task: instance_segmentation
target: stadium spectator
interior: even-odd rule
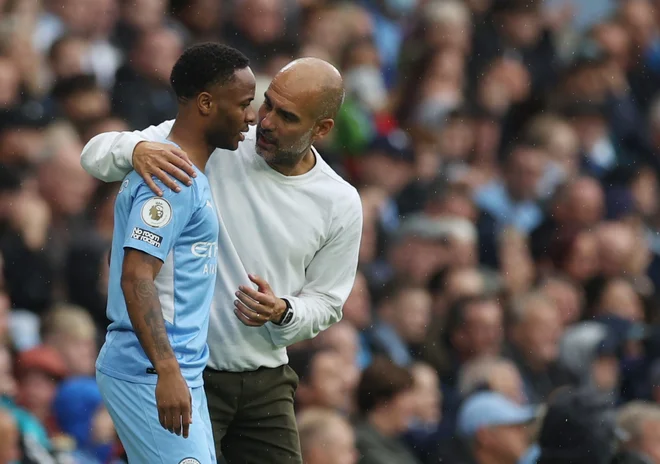
[[[95,372],[95,364],[98,351],[99,339],[95,325],[90,315],[84,308],[71,305],[58,305],[45,314],[42,319],[40,331],[42,343],[46,346],[54,348],[66,364],[68,374],[72,376],[93,376]]]
[[[75,440],[75,452],[73,456],[75,464],[100,464],[112,462],[115,444],[117,438],[111,417],[103,404],[101,395],[93,377],[74,377],[63,382],[59,387],[53,402],[54,416],[60,430]]]
[[[298,412],[314,407],[328,408],[340,411],[349,411],[352,394],[351,387],[344,374],[343,359],[337,352],[327,349],[323,350],[301,350],[291,353],[290,364],[300,379],[296,394],[296,404]]]
[[[660,406],[640,401],[631,402],[620,408],[617,414],[617,424],[625,435],[622,441],[625,458],[619,457],[620,461],[615,462],[627,463],[632,462],[633,457],[637,458],[638,462],[644,462],[655,463],[660,462],[660,438],[658,435],[660,432]]]
[[[506,358],[490,356],[483,356],[475,359],[464,364],[459,373],[458,388],[458,392],[462,398],[466,398],[478,391],[484,389],[499,393],[515,403],[522,404],[527,403],[522,377],[515,364]]]
[[[290,347],[293,363],[299,350],[330,352],[342,360],[336,390],[354,391],[376,352],[414,365],[420,357],[433,367],[414,372],[415,386],[432,392],[434,371],[443,398],[439,423],[431,426],[432,394],[424,411],[419,403],[404,438],[419,461],[461,463],[470,453],[453,453],[458,411],[466,396],[486,388],[523,403],[532,378],[550,376],[535,387],[554,407],[554,370],[567,371],[571,383],[599,391],[622,406],[632,400],[660,401],[659,355],[660,223],[658,200],[660,165],[660,7],[652,0],[582,2],[553,0],[362,0],[344,3],[321,0],[245,0],[230,2],[207,0],[74,0],[39,2],[3,1],[0,19],[0,281],[0,344],[0,402],[12,415],[20,433],[20,464],[66,463],[73,445],[59,434],[49,440],[44,430],[55,428],[45,413],[37,418],[15,404],[24,400],[21,381],[43,400],[61,380],[24,374],[18,361],[22,353],[41,346],[39,322],[53,307],[76,305],[85,310],[100,336],[106,329],[108,245],[114,231],[114,199],[120,183],[99,186],[78,167],[81,145],[106,132],[142,131],[176,115],[176,102],[169,86],[170,68],[184,47],[205,41],[233,44],[251,57],[257,85],[253,106],[256,112],[274,75],[293,59],[309,55],[331,62],[343,74],[346,97],[328,137],[314,145],[334,171],[358,189],[363,211],[358,274],[339,323],[317,337]],[[70,338],[74,324],[46,342],[69,356],[72,370],[88,371],[97,345]],[[411,288],[431,303],[427,324],[416,323],[410,298],[396,303],[389,294],[395,288]],[[562,441],[559,420],[519,462],[532,464],[540,451],[556,464],[551,438]],[[415,343],[393,344],[372,338],[386,326],[397,335],[413,327]],[[531,293],[549,299],[559,314],[557,323],[543,303],[515,310]],[[248,213],[230,221],[241,238],[256,228]],[[349,460],[348,455],[312,451],[306,460]],[[636,443],[616,457],[620,462],[640,462]],[[300,202],[283,214],[285,231],[300,232],[291,222]],[[217,185],[236,185],[236,173],[224,169]],[[313,449],[329,450],[313,425]],[[600,443],[625,447],[631,443],[609,436]],[[306,295],[307,289],[286,283],[286,293]],[[269,237],[280,229],[271,223],[257,229]],[[335,439],[349,443],[338,422],[327,419],[338,431]],[[112,166],[121,169],[120,181],[132,160],[124,159]],[[340,407],[355,414],[355,397]],[[239,209],[240,197],[232,196],[228,209]],[[528,365],[550,365],[535,375]],[[588,464],[589,456],[565,459]],[[251,195],[261,184],[244,184]],[[327,238],[327,228],[321,227],[317,237]],[[421,411],[429,414],[421,427]],[[297,263],[302,272],[310,262]]]
[[[21,353],[18,357],[16,376],[18,382],[17,403],[37,418],[46,429],[50,436],[55,436],[59,431],[52,414],[52,406],[57,390],[59,382],[68,376],[66,363],[56,349],[46,346],[40,346]]]
[[[303,462],[310,464],[357,464],[358,455],[355,445],[355,437],[351,425],[339,414],[331,410],[316,408],[311,408],[301,413],[298,417],[298,422]]]
[[[523,406],[513,402],[502,395],[492,392],[478,392],[468,398],[461,407],[458,414],[457,430],[459,435],[466,445],[464,449],[471,458],[478,464],[498,463],[507,464],[515,464],[522,458],[531,445],[527,428],[536,419],[536,412],[533,406]]]
[[[532,404],[539,404],[546,401],[551,392],[561,386],[569,384],[573,381],[562,366],[558,364],[559,346],[562,330],[559,310],[550,300],[539,294],[532,293],[520,297],[513,302],[510,313],[511,320],[509,325],[510,355],[516,364],[522,376],[527,399]]]
[[[20,434],[19,436],[18,428],[13,416],[7,411],[1,408],[0,409],[0,434],[3,438],[0,447],[0,464],[11,464],[18,461],[22,458],[19,446]]]
[[[413,418],[415,410],[414,389],[414,378],[408,369],[400,367],[384,358],[377,357],[364,371],[357,392],[358,410],[362,421],[356,426],[357,440],[357,446],[360,455],[359,464],[366,464],[395,464],[414,464],[418,462],[412,453],[398,437],[406,431],[409,423]]]
[[[384,354],[399,365],[409,367],[413,362],[415,358],[419,358],[420,347],[424,339],[431,315],[431,297],[426,289],[417,287],[401,287],[394,289],[389,295],[384,296],[381,304],[377,311],[378,319],[371,332],[371,343],[374,350],[377,354]]]

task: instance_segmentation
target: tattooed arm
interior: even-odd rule
[[[191,397],[186,383],[181,374],[179,365],[169,341],[158,295],[154,281],[162,265],[162,261],[144,252],[126,247],[122,271],[121,285],[132,325],[142,347],[157,373],[156,400],[159,412],[159,420],[164,428],[179,435],[183,432],[184,439],[188,436],[188,431],[191,420]]]
[[[144,252],[133,249],[126,249],[123,265],[121,285],[132,325],[141,345],[156,371],[160,374],[163,369],[171,370],[178,369],[178,364],[168,339],[157,290],[154,281],[162,265],[160,260]]]

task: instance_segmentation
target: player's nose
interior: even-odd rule
[[[245,116],[245,122],[250,125],[251,125],[255,124],[256,120],[256,112],[252,106],[250,105],[246,111]]]

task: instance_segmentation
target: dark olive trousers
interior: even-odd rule
[[[207,397],[217,456],[220,462],[225,461],[230,464],[302,464],[300,445],[294,410],[294,394],[298,384],[298,376],[288,365],[276,368],[261,368],[255,371],[238,373],[218,371],[207,368],[204,373],[205,390]]]

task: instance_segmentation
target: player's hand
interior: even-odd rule
[[[192,422],[192,400],[191,395],[185,380],[178,369],[168,372],[159,373],[156,388],[156,401],[158,409],[159,420],[163,428],[177,435],[182,435],[187,439],[189,432],[189,427]]]
[[[236,294],[237,300],[235,300],[235,314],[243,324],[253,327],[259,327],[270,321],[278,322],[281,318],[287,307],[285,301],[275,296],[270,286],[266,281],[259,277],[254,275],[249,275],[250,280],[259,286],[257,290],[246,286],[240,286]]]
[[[175,192],[179,192],[180,188],[173,179],[172,176],[186,185],[192,185],[191,177],[196,177],[193,165],[186,153],[186,152],[170,144],[157,143],[153,142],[141,142],[136,145],[133,154],[133,166],[136,172],[141,175],[151,190],[158,196],[162,196],[163,192],[155,183],[151,177],[154,176]]]

